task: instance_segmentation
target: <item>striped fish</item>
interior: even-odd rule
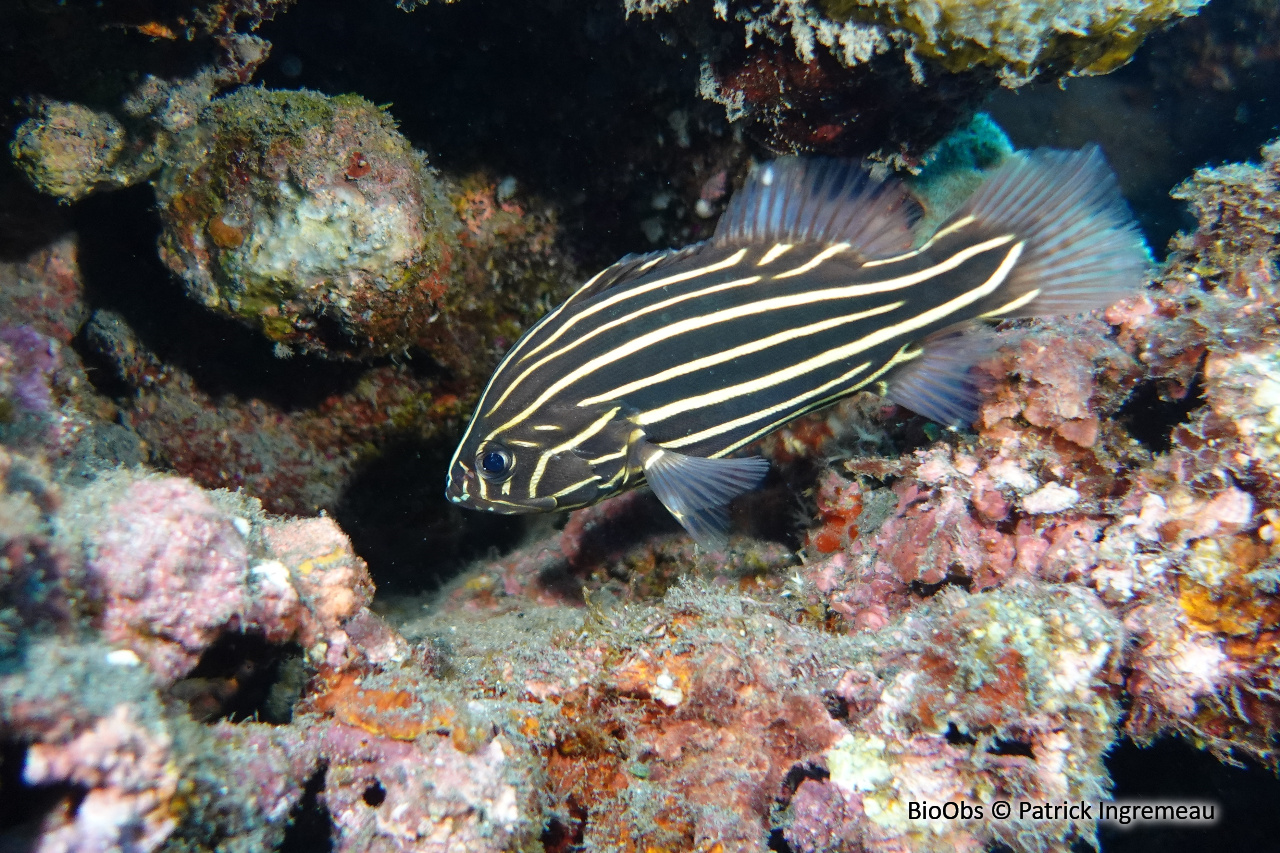
[[[1073,152],[1044,150],[1013,156],[996,169],[958,211],[922,243],[912,229],[916,206],[899,182],[874,179],[857,163],[785,158],[757,168],[730,203],[710,241],[680,250],[625,258],[588,281],[525,334],[496,367],[450,464],[446,496],[467,507],[506,514],[581,508],[646,483],[700,545],[717,548],[726,540],[729,500],[757,486],[769,468],[763,458],[728,458],[731,453],[800,416],[867,388],[940,423],[971,424],[979,400],[966,374],[987,352],[979,321],[1080,312],[1104,306],[1142,286],[1148,252],[1098,148]]]

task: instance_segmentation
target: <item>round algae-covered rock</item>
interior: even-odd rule
[[[48,101],[42,104],[36,114],[18,126],[10,146],[13,161],[38,190],[66,201],[74,201],[81,198],[101,183],[121,183],[113,179],[112,170],[126,142],[126,135],[120,124],[111,116],[74,103]]]
[[[233,315],[260,329],[286,352],[294,349],[335,357],[360,357],[402,350],[417,341],[434,317],[446,289],[457,229],[456,216],[425,160],[396,129],[393,120],[379,108],[356,96],[330,97],[307,91],[272,91],[247,87],[210,104],[197,127],[176,146],[155,184],[163,223],[159,249],[166,264],[185,280],[189,294],[213,310]]]

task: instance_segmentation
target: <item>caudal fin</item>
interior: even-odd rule
[[[1103,307],[1141,290],[1151,256],[1099,148],[1092,145],[1075,152],[1044,149],[1013,154],[998,167],[938,233],[959,241],[972,234],[1011,235],[1023,244],[1017,260],[999,290],[981,306],[982,317],[990,319],[1075,314]],[[887,378],[889,398],[938,422],[961,426],[973,422],[981,396],[968,374],[973,365],[994,351],[995,339],[976,325],[954,327],[923,342],[923,353]]]

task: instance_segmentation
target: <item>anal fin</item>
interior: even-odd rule
[[[992,331],[981,325],[972,324],[946,330],[931,336],[922,342],[923,353],[915,359],[898,368],[887,377],[887,396],[890,400],[932,420],[948,426],[968,428],[976,419],[983,395],[975,383],[972,370],[976,364],[991,357],[998,349],[999,339]]]
[[[721,548],[727,543],[729,523],[728,504],[733,498],[758,486],[769,469],[768,461],[759,457],[724,459],[711,459],[685,455],[649,445],[643,459],[645,475],[656,496],[689,533],[700,546],[709,550]]]

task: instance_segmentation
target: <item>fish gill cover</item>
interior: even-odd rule
[[[0,778],[0,846],[47,851],[805,851],[1264,849],[1274,837],[1280,719],[1280,360],[1276,326],[1280,159],[1275,98],[1280,11],[1267,1],[1069,5],[888,3],[429,3],[410,14],[388,2],[30,3],[0,7],[0,115],[10,156],[0,172]],[[1079,150],[1098,142],[1159,261],[1137,291],[1089,315],[1004,320],[982,334],[983,353],[937,341],[975,409],[968,426],[952,430],[867,391],[789,422],[741,450],[769,462],[769,477],[732,503],[723,546],[699,548],[650,493],[638,490],[566,515],[509,519],[457,509],[439,494],[451,454],[496,365],[532,324],[621,256],[653,254],[773,226],[730,200],[780,156],[832,157],[906,188],[915,232],[857,243],[878,261],[908,251],[973,212],[965,201],[1037,157],[1017,149]],[[992,816],[995,802],[1094,803],[1107,797],[1204,800],[1220,808],[1214,826],[1119,829],[1079,810]],[[776,239],[754,260],[788,261]]]

